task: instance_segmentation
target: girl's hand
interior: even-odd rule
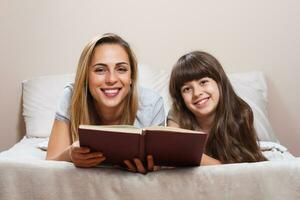
[[[69,151],[70,158],[76,167],[85,167],[85,168],[89,167],[93,167],[98,165],[106,159],[101,152],[90,152],[90,149],[86,147],[81,147],[80,148],[78,140],[70,146]]]
[[[149,171],[156,171],[160,170],[160,166],[155,166],[154,164],[154,160],[152,155],[148,155],[147,158],[147,171],[145,168],[143,164],[140,159],[135,158],[133,161],[133,164],[131,161],[127,160],[124,161],[124,163],[127,167],[127,170],[133,172],[138,172],[144,174],[145,174]]]
[[[203,153],[201,161],[201,165],[203,166],[208,165],[216,165],[223,164],[218,160],[213,158]]]

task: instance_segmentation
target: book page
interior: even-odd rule
[[[79,128],[82,129],[86,129],[104,131],[118,132],[123,133],[127,133],[140,134],[142,133],[142,129],[137,128],[131,125],[80,125]]]
[[[176,132],[188,133],[201,134],[207,134],[201,131],[197,131],[191,130],[180,128],[175,127],[161,126],[154,126],[145,128],[146,130],[161,131]]]

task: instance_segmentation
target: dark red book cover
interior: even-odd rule
[[[201,161],[202,156],[205,146],[207,134],[189,133],[162,131],[161,130],[157,131],[154,130],[150,131],[146,130],[145,139],[145,153],[153,156],[156,165],[163,166],[199,166]]]
[[[84,128],[78,128],[80,146],[89,147],[93,152],[95,151],[102,152],[106,158],[104,164],[114,165],[123,163],[124,160],[133,160],[134,158],[138,158],[144,162],[147,155],[153,155],[154,159],[155,165],[170,166],[199,166],[205,146],[207,134],[200,132],[192,131],[181,129],[177,133],[177,129],[172,128],[172,130],[167,127],[151,128],[140,129],[138,134],[136,127],[133,134],[130,128],[124,128],[120,133],[120,128],[114,129],[115,128],[101,130],[101,126],[84,126]]]

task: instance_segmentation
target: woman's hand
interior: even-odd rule
[[[89,167],[93,167],[98,165],[106,159],[101,152],[90,152],[90,149],[86,147],[81,147],[80,148],[78,140],[70,146],[69,151],[70,160],[73,162],[76,167],[85,167],[85,168]]]
[[[156,171],[160,170],[160,166],[155,166],[154,164],[154,160],[152,155],[148,155],[147,158],[147,170],[144,166],[140,159],[135,158],[133,161],[133,163],[129,160],[125,160],[124,163],[127,167],[127,170],[133,172],[138,172],[144,174],[145,174],[150,171]]]

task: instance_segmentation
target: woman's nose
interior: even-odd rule
[[[109,72],[106,76],[106,83],[109,84],[113,84],[118,81],[116,80],[118,79],[115,73],[113,72]]]

